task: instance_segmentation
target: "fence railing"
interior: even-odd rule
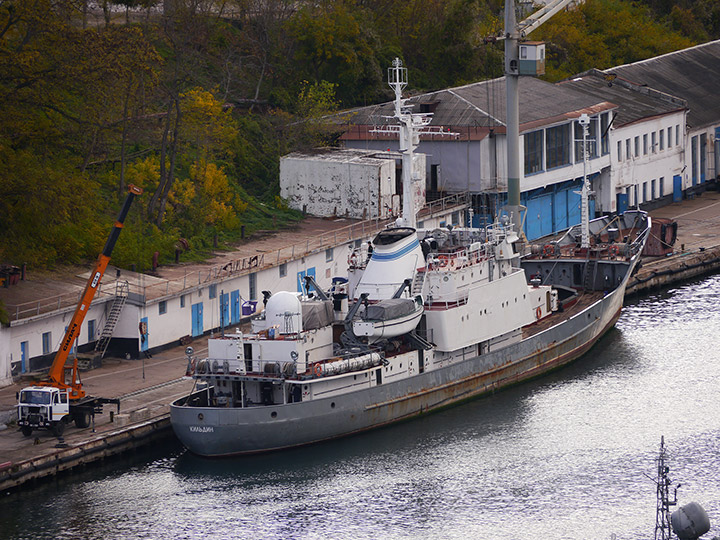
[[[392,218],[382,219],[376,218],[351,224],[269,252],[238,258],[212,267],[191,272],[180,278],[150,284],[130,283],[130,293],[137,294],[146,300],[175,295],[205,283],[213,283],[232,276],[237,276],[249,273],[271,266],[276,266],[288,261],[314,253],[344,243],[368,237],[387,227],[393,220]],[[83,290],[16,305],[6,306],[11,320],[18,320],[65,308],[78,302]],[[469,193],[463,192],[430,202],[420,211],[419,219],[426,219],[449,209],[469,204],[470,198]],[[108,286],[102,291],[102,282],[95,298],[114,294],[114,287]]]

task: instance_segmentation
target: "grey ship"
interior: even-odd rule
[[[508,218],[485,228],[418,229],[415,225],[414,181],[410,176],[415,129],[427,120],[406,111],[396,85],[396,111],[403,150],[403,218],[376,236],[370,258],[364,250],[350,257],[347,278],[333,280],[333,289],[325,294],[310,277],[313,296],[283,291],[270,295],[262,313],[252,321],[252,332],[208,340],[209,357],[192,363],[189,374],[198,382],[192,393],[171,403],[171,424],[178,438],[192,453],[212,457],[265,452],[314,443],[371,429],[432,411],[533,378],[576,360],[614,325],[621,312],[626,285],[637,264],[651,226],[649,215],[639,210],[591,221],[587,220],[587,181],[583,190],[583,221],[554,242],[524,247]]]

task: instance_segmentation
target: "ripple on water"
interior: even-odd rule
[[[697,499],[711,514],[714,535],[720,533],[720,464],[720,407],[718,403],[720,312],[720,276],[715,276],[630,302],[614,329],[579,362],[543,378],[471,403],[390,428],[325,444],[264,456],[225,460],[206,460],[175,450],[122,465],[87,473],[83,482],[65,480],[7,497],[0,503],[0,538],[151,539],[284,539],[471,538],[540,540],[598,538],[638,539],[652,536],[655,514],[654,483],[654,460],[661,435],[665,435],[670,452],[671,476],[684,484],[678,493],[682,504]]]

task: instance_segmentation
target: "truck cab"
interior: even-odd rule
[[[60,436],[64,430],[65,423],[69,420],[70,405],[69,404],[68,391],[48,386],[31,386],[21,390],[18,403],[18,423],[24,435],[30,436],[32,430],[41,428],[50,429],[55,436]]]

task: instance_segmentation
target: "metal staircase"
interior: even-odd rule
[[[586,264],[584,280],[583,286],[585,291],[590,291],[594,290],[594,285],[596,276],[597,268],[597,260],[593,258],[589,258]]]
[[[417,295],[422,295],[426,273],[425,271],[416,271],[412,284],[411,289],[411,294],[413,297]]]
[[[128,281],[117,281],[116,286],[115,299],[113,303],[104,327],[99,338],[96,343],[95,351],[100,353],[99,357],[103,358],[112,337],[121,313],[129,294],[129,285]]]

